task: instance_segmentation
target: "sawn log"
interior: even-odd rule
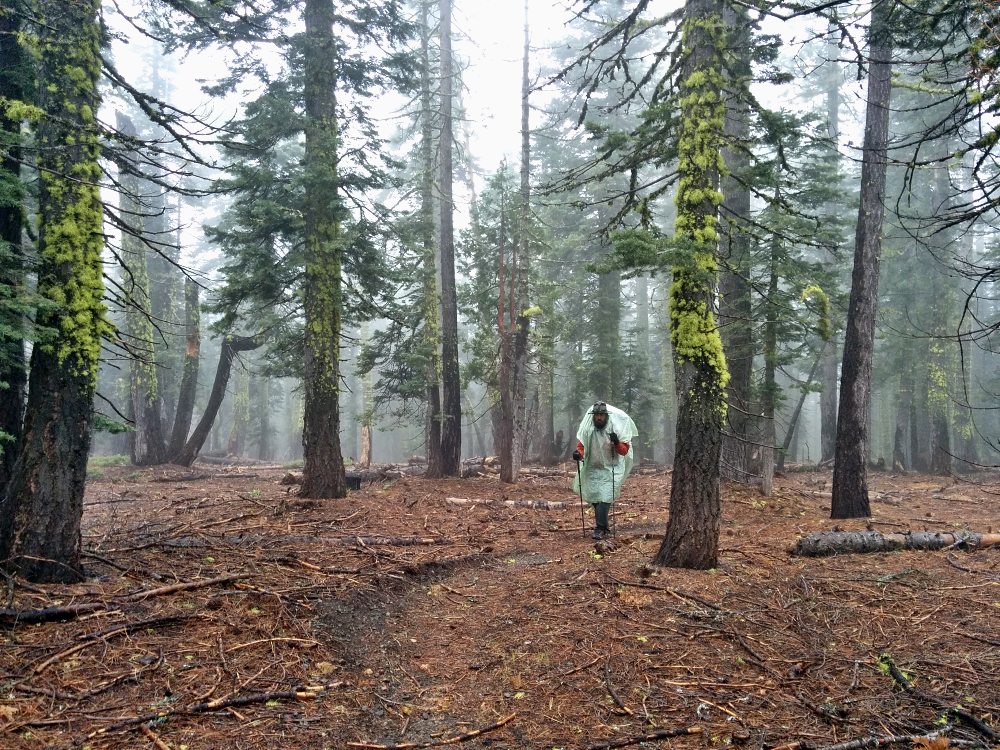
[[[1000,544],[1000,534],[964,532],[913,532],[884,534],[872,531],[836,532],[815,532],[799,539],[791,551],[793,555],[814,557],[841,554],[885,552],[907,549],[916,550],[936,550],[948,548],[976,549]]]

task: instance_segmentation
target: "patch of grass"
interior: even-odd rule
[[[296,469],[300,469],[304,467],[304,459],[297,459],[286,463],[282,465],[282,468],[287,470]]]
[[[103,476],[106,469],[113,467],[127,465],[131,462],[129,456],[118,454],[114,455],[91,456],[88,460],[87,469],[87,477],[91,479],[99,479]]]

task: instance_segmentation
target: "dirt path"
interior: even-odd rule
[[[940,728],[943,707],[957,704],[995,730],[1000,726],[1000,580],[997,550],[860,555],[818,560],[790,558],[786,550],[801,533],[828,529],[829,474],[794,474],[779,480],[776,496],[766,502],[746,487],[725,488],[721,567],[705,572],[647,569],[666,526],[668,475],[633,477],[626,486],[615,549],[602,555],[581,535],[579,506],[545,510],[485,504],[451,505],[445,499],[573,501],[567,477],[535,478],[508,489],[491,479],[431,481],[412,478],[366,486],[346,501],[299,501],[278,469],[201,467],[193,470],[112,471],[88,487],[85,521],[86,563],[95,577],[77,586],[9,586],[9,606],[20,611],[90,604],[90,611],[67,621],[7,628],[0,654],[0,748],[254,748],[278,750],[441,744],[450,739],[463,748],[582,748],[633,739],[631,746],[823,747],[858,738],[921,734]],[[874,475],[872,529],[1000,529],[1000,482]],[[986,743],[982,733],[957,714],[944,717],[953,742]],[[878,665],[887,653],[923,693],[906,693]],[[637,738],[675,730],[693,734],[639,745]],[[183,581],[199,587],[160,593],[155,589]],[[865,528],[865,522],[839,522],[844,530]]]

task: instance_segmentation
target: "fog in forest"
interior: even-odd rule
[[[321,2],[170,4],[136,0],[103,4],[96,122],[103,242],[104,308],[90,455],[143,465],[196,460],[301,465],[304,448],[336,435],[346,469],[432,460],[452,430],[463,462],[501,454],[514,465],[568,461],[580,419],[592,402],[605,401],[631,413],[638,427],[637,459],[670,465],[677,449],[676,421],[687,385],[678,364],[713,357],[699,342],[717,335],[725,355],[721,476],[753,484],[776,468],[833,463],[843,367],[857,247],[868,152],[875,48],[888,51],[891,80],[884,189],[874,200],[885,212],[875,230],[874,343],[868,387],[866,461],[875,468],[961,473],[997,463],[995,245],[995,41],[990,13],[949,3],[916,8],[844,2],[807,10],[733,6],[703,25],[721,61],[716,71],[693,73],[685,58],[694,33],[680,28],[691,7],[669,2],[337,2],[337,17]],[[24,298],[3,309],[21,328],[2,328],[24,364],[46,337],[30,331],[35,288],[39,165],[33,115],[8,108],[4,127],[21,132],[16,174],[26,187],[24,220],[12,236],[27,260],[17,276]],[[706,279],[701,322],[685,329],[677,296],[692,262]],[[684,237],[682,210],[711,204],[712,262]],[[689,108],[702,75],[720,96],[719,121]],[[691,162],[712,172],[715,186],[681,199]],[[9,36],[35,20],[16,2],[5,16]]]

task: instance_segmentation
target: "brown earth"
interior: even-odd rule
[[[6,607],[23,611],[91,604],[69,621],[4,626],[0,651],[0,746],[5,750],[49,748],[212,750],[301,750],[458,745],[464,748],[708,747],[785,748],[824,747],[864,738],[927,734],[946,725],[951,745],[989,747],[988,733],[1000,731],[1000,551],[905,552],[816,559],[791,558],[786,550],[803,533],[829,529],[829,473],[801,473],[779,478],[774,497],[765,501],[751,487],[725,486],[721,564],[713,571],[649,570],[667,522],[669,473],[631,477],[616,515],[617,539],[602,554],[582,535],[580,509],[569,489],[571,476],[537,476],[510,488],[491,478],[436,481],[410,478],[367,485],[344,501],[300,500],[277,468],[198,466],[193,469],[114,470],[88,485],[84,522],[85,563],[92,577],[80,585],[35,586],[8,580]],[[956,479],[875,474],[871,477],[874,530],[1000,530],[1000,478]],[[568,507],[552,509],[446,503],[446,498],[569,501]],[[878,665],[888,653],[919,692],[906,692]],[[692,732],[674,739],[638,739],[672,730]],[[864,529],[866,521],[839,522],[844,530]],[[198,587],[156,591],[167,585],[187,583]],[[944,712],[960,703],[965,713]]]

